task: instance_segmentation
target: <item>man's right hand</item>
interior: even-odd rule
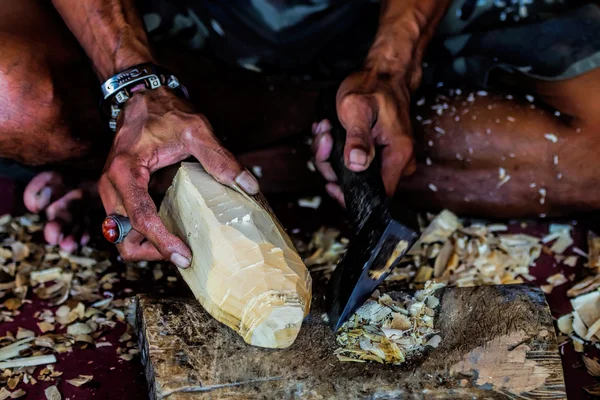
[[[117,214],[126,216],[130,219],[133,229],[117,247],[126,261],[167,259],[183,269],[190,265],[192,255],[190,250],[181,239],[169,232],[157,213],[157,209],[148,192],[148,186],[151,174],[164,167],[177,163],[191,156],[195,157],[216,180],[226,185],[236,183],[249,194],[256,194],[259,190],[258,182],[249,172],[245,170],[229,151],[224,148],[215,136],[209,123],[203,115],[194,112],[189,104],[164,87],[156,90],[138,92],[126,103],[119,117],[118,128],[102,175],[99,182],[99,192],[107,214]]]
[[[374,70],[365,70],[351,75],[343,81],[337,93],[337,113],[340,122],[346,130],[346,142],[344,148],[344,161],[346,168],[358,172],[366,170],[374,158],[376,149],[381,152],[381,175],[388,196],[393,196],[401,176],[414,173],[416,165],[413,155],[413,145],[412,132],[409,115],[410,96],[407,80],[401,75],[381,79]],[[337,177],[330,164],[329,159],[333,145],[329,121],[325,120],[313,125],[313,149],[316,166],[327,181],[326,189],[330,195],[343,205],[344,201],[342,191],[337,182]]]

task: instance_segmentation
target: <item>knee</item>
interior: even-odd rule
[[[49,122],[57,122],[60,118],[60,104],[53,83],[51,69],[47,57],[47,52],[43,45],[10,34],[0,33],[0,79],[0,101],[3,105],[0,114],[3,114],[2,123],[11,121],[24,127],[44,121]]]

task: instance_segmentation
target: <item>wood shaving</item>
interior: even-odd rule
[[[19,358],[6,361],[0,362],[0,369],[18,368],[25,367],[35,366],[53,363],[55,363],[58,361],[54,355],[46,355],[44,356],[35,356],[23,358]]]
[[[344,253],[346,252],[349,240],[340,236],[340,231],[336,229],[322,227],[312,235],[311,242],[307,245],[297,240],[296,247],[302,256],[305,264],[312,274],[316,273],[320,273],[320,277],[324,279],[328,279]]]
[[[586,386],[582,388],[589,394],[593,396],[600,396],[600,382],[599,384],[595,384],[590,386]]]
[[[587,370],[589,374],[596,377],[600,376],[600,364],[596,358],[592,358],[582,354],[582,358]]]
[[[252,167],[252,171],[254,175],[258,178],[260,178],[263,176],[262,171],[262,167],[257,165],[253,166]]]
[[[57,387],[55,386],[50,386],[44,391],[46,398],[46,400],[62,400],[62,397]]]
[[[506,225],[473,223],[468,226],[463,225],[455,214],[446,209],[434,218],[402,262],[406,267],[395,270],[387,280],[394,280],[395,274],[406,274],[406,270],[420,270],[424,267],[433,268],[433,279],[437,282],[463,287],[490,284],[499,284],[522,283],[533,278],[529,273],[529,268],[541,254],[542,247],[538,238],[529,235],[500,233],[507,229]]]
[[[600,273],[600,237],[595,234],[595,233],[590,231],[588,234],[588,262],[587,267],[596,270]]]
[[[12,399],[16,399],[21,397],[27,394],[26,393],[23,389],[17,389],[17,390],[11,393],[10,398]]]
[[[2,379],[13,388],[19,381],[31,386],[40,381],[48,382],[57,379],[62,373],[51,366],[57,362],[56,355],[87,347],[93,349],[111,345],[105,338],[106,334],[125,320],[125,303],[123,298],[118,298],[110,291],[121,279],[136,280],[146,273],[170,286],[177,281],[175,268],[163,263],[128,263],[121,266],[124,273],[114,268],[108,253],[85,246],[75,254],[67,254],[56,247],[33,241],[34,234],[43,230],[43,225],[38,215],[28,214],[20,217],[0,216],[0,303],[0,322],[10,322],[32,298],[44,299],[49,307],[34,313],[37,325],[22,326],[0,338],[0,369],[15,369]],[[126,351],[136,350],[135,337],[129,336]],[[15,398],[25,395],[18,390],[11,395]],[[136,355],[129,353],[125,358]],[[159,270],[161,274],[152,274]]]
[[[574,297],[582,295],[590,292],[599,288],[600,288],[600,274],[595,276],[589,276],[585,278],[570,288],[567,292],[567,297]]]
[[[427,305],[438,306],[439,302],[435,295],[435,291],[445,285],[427,281],[423,290],[417,291],[414,296],[404,295],[400,298],[392,299],[387,293],[378,297],[377,293],[360,308],[339,330],[336,338],[339,348],[334,351],[340,362],[361,362],[372,361],[384,364],[400,364],[415,354],[423,351],[426,346],[437,347],[442,339],[433,328],[435,311]],[[428,299],[435,298],[433,302]]]
[[[302,198],[298,199],[298,203],[299,207],[316,209],[320,207],[322,200],[320,196],[313,196],[315,197],[310,197]]]
[[[89,382],[93,379],[93,375],[79,375],[78,377],[71,379],[65,381],[74,386],[79,387]]]
[[[42,333],[51,332],[49,331],[54,331],[55,327],[54,324],[52,324],[44,321],[37,323],[38,327]]]
[[[577,264],[578,260],[578,256],[574,255],[570,255],[572,256],[567,256],[562,262],[563,264],[568,266],[571,267],[575,267]]]

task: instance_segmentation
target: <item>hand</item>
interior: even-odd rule
[[[114,213],[129,217],[133,229],[117,247],[122,257],[127,261],[167,259],[182,268],[189,267],[192,255],[190,250],[181,239],[169,232],[157,213],[157,209],[148,192],[148,186],[151,174],[160,169],[183,160],[193,155],[215,179],[226,186],[236,183],[249,194],[256,194],[259,189],[256,179],[239,164],[230,152],[225,149],[216,138],[209,123],[203,115],[194,112],[189,104],[164,87],[155,90],[138,92],[127,102],[120,115],[118,128],[102,175],[99,182],[99,191],[107,215]]]
[[[338,117],[347,134],[344,152],[344,159],[346,167],[353,171],[361,172],[369,166],[375,155],[376,147],[381,149],[381,173],[388,196],[393,196],[401,176],[413,173],[416,166],[413,154],[412,132],[409,115],[409,91],[408,82],[400,77],[379,77],[371,71],[363,71],[354,74],[345,79],[338,90],[336,100]],[[343,205],[344,203],[342,190],[336,182],[337,178],[328,160],[330,156],[333,143],[328,120],[313,124],[313,148],[316,166],[328,182],[326,186],[328,193]]]

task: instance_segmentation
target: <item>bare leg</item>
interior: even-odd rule
[[[104,157],[110,143],[110,135],[98,115],[95,91],[97,81],[82,51],[49,3],[29,0],[15,2],[5,2],[0,7],[0,47],[2,54],[0,63],[0,156],[31,165],[42,165],[68,161],[83,166],[95,164]]]
[[[501,217],[566,214],[572,212],[600,209],[600,179],[596,170],[600,162],[599,117],[596,110],[600,94],[600,69],[570,80],[548,83],[524,79],[519,85],[535,95],[536,105],[524,97],[493,94],[470,96],[468,92],[449,97],[429,96],[424,104],[416,108],[415,113],[421,121],[415,120],[414,127],[420,164],[415,175],[403,181],[400,190],[413,205],[427,209],[448,207],[460,213]],[[433,108],[446,107],[439,116]],[[540,102],[546,105],[543,109]]]

